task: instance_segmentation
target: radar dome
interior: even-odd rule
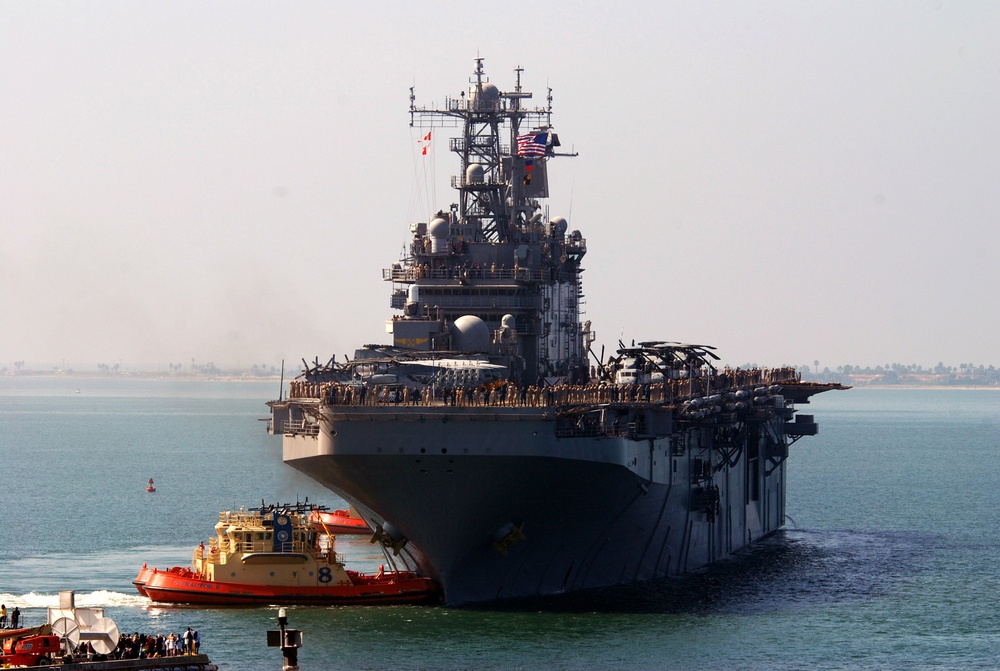
[[[431,252],[435,254],[443,253],[447,252],[448,246],[448,240],[450,229],[448,222],[442,218],[436,218],[429,225],[428,230],[431,240]]]
[[[560,237],[564,236],[569,224],[566,219],[562,217],[556,217],[551,220],[550,225],[551,225],[554,237]]]
[[[430,222],[428,229],[429,235],[433,238],[446,238],[449,234],[449,226],[447,221],[442,218],[436,218]]]
[[[466,181],[470,184],[481,184],[484,180],[484,169],[482,165],[477,163],[474,163],[469,165],[466,171]]]
[[[451,327],[452,345],[454,350],[465,352],[483,352],[488,351],[490,343],[490,335],[488,325],[480,318],[473,315],[463,315],[455,320]]]
[[[514,316],[510,314],[505,314],[502,318],[501,323],[503,328],[506,328],[512,330],[516,330],[516,320]]]
[[[493,84],[489,82],[484,82],[479,90],[473,90],[470,97],[475,109],[487,109],[495,107],[500,97],[499,89]]]

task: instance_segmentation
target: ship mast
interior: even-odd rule
[[[460,157],[461,173],[452,177],[451,185],[459,191],[458,218],[462,225],[472,227],[478,240],[501,243],[521,241],[529,217],[541,207],[534,199],[547,197],[547,188],[528,189],[524,183],[524,162],[517,160],[517,139],[523,125],[541,131],[550,128],[551,114],[551,95],[547,107],[526,109],[521,101],[532,98],[532,93],[522,91],[521,76],[523,68],[517,66],[515,89],[510,92],[502,92],[486,77],[482,58],[477,56],[468,96],[463,92],[458,99],[446,98],[444,108],[417,108],[411,88],[411,127],[432,129],[462,124],[462,136],[450,139],[449,148]],[[554,153],[547,147],[545,156],[536,159],[534,169]]]
[[[580,321],[582,292],[580,262],[586,251],[586,243],[578,231],[569,231],[565,218],[550,218],[542,201],[548,197],[547,169],[550,158],[575,154],[555,154],[559,141],[551,126],[552,104],[551,89],[544,106],[528,106],[533,94],[522,89],[522,67],[516,67],[513,91],[501,91],[485,74],[482,58],[476,58],[467,94],[445,99],[444,107],[418,107],[411,88],[410,105],[411,126],[427,130],[458,126],[461,133],[449,140],[449,149],[459,157],[461,172],[450,179],[458,194],[458,202],[436,213],[429,222],[414,224],[410,254],[383,276],[396,284],[391,305],[405,313],[389,322],[395,346],[425,350],[486,353],[508,366],[512,377],[530,382],[583,381],[588,378],[587,346],[594,336]],[[473,337],[461,330],[469,328],[486,335]],[[481,321],[483,326],[469,326],[472,319]]]

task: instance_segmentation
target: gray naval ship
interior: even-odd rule
[[[547,209],[549,163],[567,156],[552,125],[551,89],[544,104],[533,107],[516,68],[512,90],[504,91],[487,79],[481,59],[477,58],[469,89],[438,108],[417,107],[411,88],[410,125],[429,132],[454,127],[448,148],[460,158],[461,172],[451,180],[459,202],[410,227],[409,249],[382,276],[392,286],[391,307],[400,312],[386,323],[393,345],[365,345],[348,361],[303,362],[305,370],[271,406],[270,432],[282,436],[284,461],[349,501],[370,524],[389,559],[437,580],[447,603],[458,604],[543,595],[644,581],[688,572],[728,556],[782,527],[785,519],[785,464],[791,442],[818,431],[812,416],[794,413],[810,396],[837,386],[803,383],[793,369],[733,369],[722,367],[712,347],[661,341],[632,343],[606,359],[592,351],[595,334],[581,316],[581,263],[588,248],[583,235]]]

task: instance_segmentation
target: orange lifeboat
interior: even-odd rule
[[[155,572],[155,568],[148,568],[146,563],[143,563],[143,565],[133,582],[139,592],[143,596],[147,596],[144,590],[144,586],[151,575]]]
[[[310,523],[319,531],[329,534],[367,534],[372,533],[371,529],[351,505],[348,510],[337,510],[331,511],[319,509],[314,509],[310,516]]]

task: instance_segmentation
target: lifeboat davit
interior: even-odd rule
[[[216,536],[195,548],[190,567],[172,567],[163,571],[143,565],[133,582],[140,594],[157,603],[182,603],[200,605],[340,604],[345,605],[431,603],[439,601],[440,591],[432,580],[409,571],[386,570],[383,565],[376,574],[347,570],[342,559],[334,550],[334,537],[317,529],[313,521],[314,506],[306,504],[265,506],[222,512],[215,527]]]

